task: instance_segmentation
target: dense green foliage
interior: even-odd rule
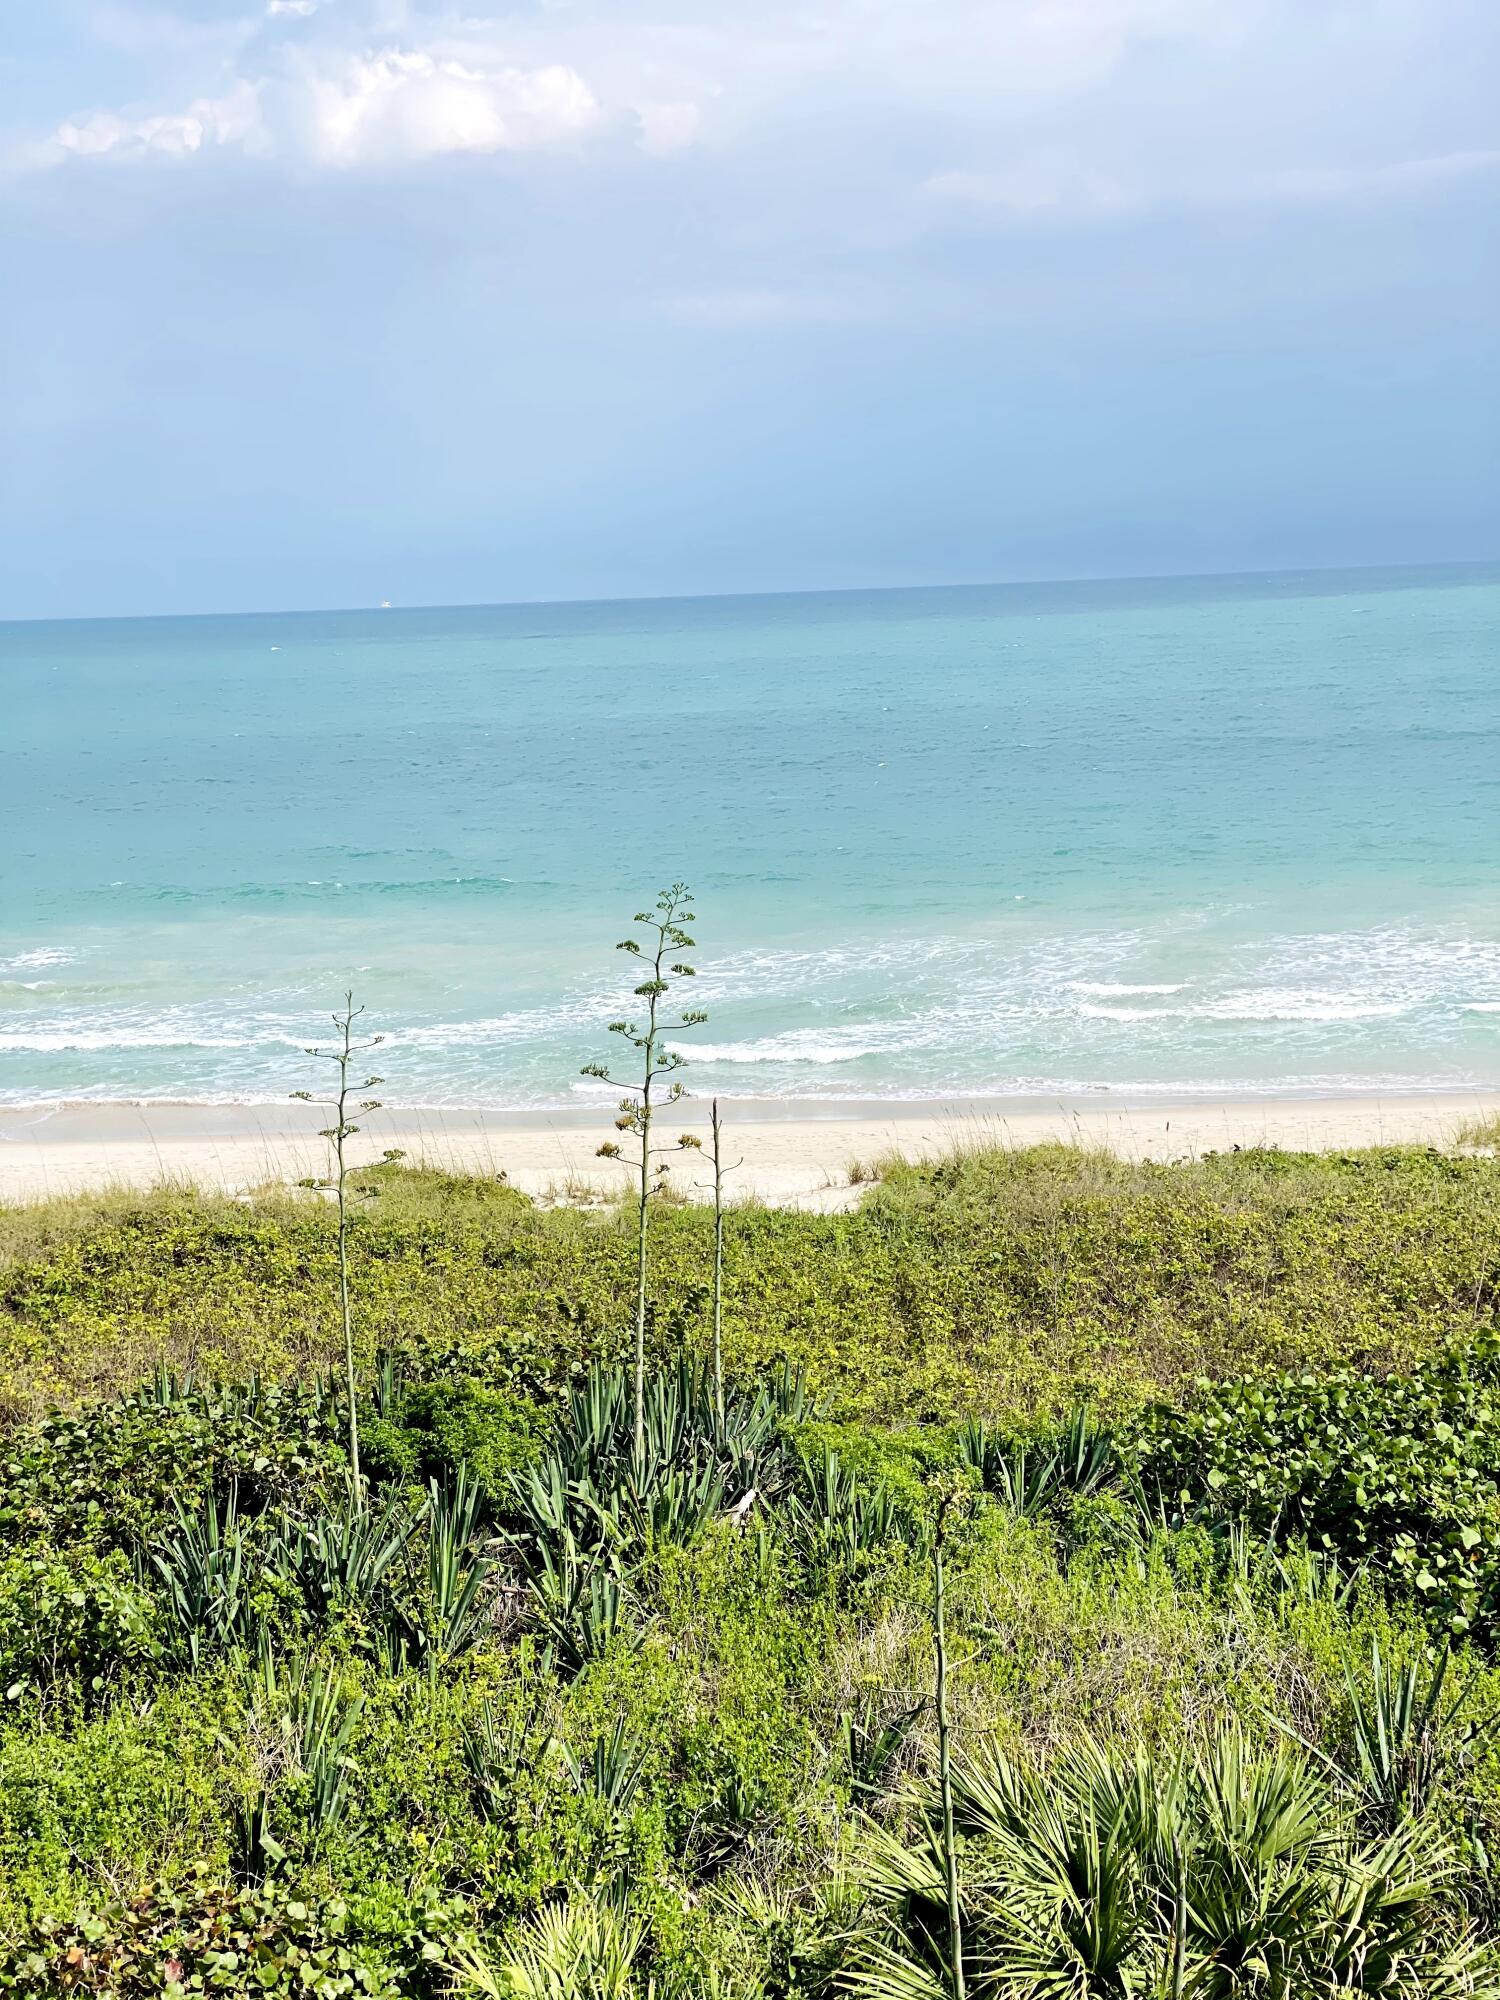
[[[657,1211],[647,1406],[638,1450],[628,1364],[633,1242],[614,1213],[537,1209],[501,1185],[388,1169],[355,1234],[365,1488],[350,1482],[341,1403],[322,1372],[340,1357],[328,1212],[312,1201],[116,1197],[5,1214],[1,1368],[13,1420],[0,1442],[0,1993],[535,1994],[643,1997],[950,1992],[935,1756],[931,1558],[935,1495],[948,1504],[947,1600],[964,1959],[972,1995],[1500,1994],[1493,1854],[1500,1831],[1496,1400],[1500,1390],[1500,1162],[1391,1151],[1323,1161],[1261,1154],[1149,1169],[1043,1148],[892,1171],[849,1215],[731,1212],[724,1308],[730,1392],[720,1413],[706,1381],[708,1217],[668,1205]]]
[[[1242,1522],[1256,1534],[1300,1537],[1347,1560],[1373,1563],[1418,1592],[1459,1632],[1491,1614],[1500,1586],[1500,1341],[1490,1334],[1450,1346],[1407,1373],[1378,1375],[1345,1367],[1206,1386],[1188,1411],[1159,1408],[1136,1427],[1130,1455],[1162,1514],[1192,1507]]]
[[[1174,1166],[1135,1165],[1053,1146],[1018,1153],[982,1152],[934,1166],[895,1169],[848,1215],[739,1208],[729,1229],[725,1337],[729,1368],[742,1374],[793,1362],[835,1415],[909,1420],[1061,1412],[1083,1393],[1118,1406],[1241,1369],[1410,1360],[1495,1322],[1500,1162],[1396,1149],[1329,1158],[1248,1152]],[[258,1201],[116,1194],[0,1214],[0,1404],[19,1416],[136,1383],[162,1364],[222,1379],[299,1377],[334,1364],[339,1352],[334,1221],[323,1203],[293,1196]],[[498,1386],[552,1383],[589,1358],[619,1358],[628,1342],[635,1268],[632,1224],[615,1209],[541,1208],[496,1182],[382,1169],[363,1177],[384,1191],[357,1213],[355,1299],[367,1349],[407,1349],[426,1374],[452,1361]],[[660,1357],[707,1340],[712,1219],[704,1208],[661,1206],[653,1224],[650,1343]]]

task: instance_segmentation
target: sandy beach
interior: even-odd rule
[[[736,1192],[779,1204],[831,1207],[857,1197],[859,1182],[850,1169],[890,1154],[925,1157],[980,1144],[1024,1145],[1057,1140],[1102,1147],[1128,1158],[1170,1160],[1254,1144],[1323,1151],[1400,1142],[1451,1146],[1465,1125],[1500,1114],[1500,1092],[1485,1093],[1163,1102],[995,1100],[918,1103],[771,1101],[724,1102],[729,1155],[743,1162],[732,1178]],[[327,1152],[317,1133],[326,1116],[304,1105],[85,1104],[10,1107],[0,1112],[0,1201],[11,1204],[92,1189],[172,1183],[236,1192],[322,1172]],[[370,1115],[355,1146],[361,1164],[393,1146],[413,1160],[505,1177],[534,1197],[575,1198],[619,1188],[624,1171],[596,1157],[596,1147],[611,1134],[607,1110],[491,1111],[432,1107],[387,1109]],[[694,1098],[670,1113],[659,1131],[707,1134],[708,1105]],[[705,1192],[706,1165],[690,1150],[673,1158],[673,1182],[693,1198]]]

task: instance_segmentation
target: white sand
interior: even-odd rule
[[[1391,1143],[1452,1144],[1464,1123],[1500,1114],[1500,1092],[1468,1094],[1152,1103],[1095,1098],[1073,1102],[979,1100],[942,1104],[811,1104],[792,1100],[725,1103],[729,1156],[744,1160],[731,1185],[771,1202],[830,1208],[857,1198],[849,1166],[896,1151],[916,1158],[981,1143],[1019,1145],[1059,1139],[1108,1148],[1125,1157],[1170,1160],[1251,1144],[1327,1150]],[[327,1115],[300,1105],[95,1104],[16,1107],[0,1111],[0,1202],[11,1203],[90,1189],[180,1183],[236,1191],[322,1172],[327,1151],[315,1134]],[[620,1188],[624,1170],[596,1158],[596,1146],[611,1135],[609,1110],[511,1113],[429,1108],[372,1113],[354,1146],[361,1164],[392,1145],[418,1161],[507,1176],[515,1186],[540,1196]],[[701,1156],[690,1152],[673,1157],[673,1182],[688,1194],[702,1195],[707,1169]],[[688,1099],[660,1127],[664,1139],[683,1129],[706,1136],[707,1104]]]

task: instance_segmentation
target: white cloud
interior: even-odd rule
[[[353,57],[304,56],[271,76],[237,82],[225,96],[195,98],[183,109],[148,113],[99,111],[62,121],[48,140],[19,154],[21,164],[37,168],[69,158],[122,161],[200,155],[231,148],[264,156],[291,154],[330,166],[349,167],[454,154],[536,150],[586,136],[601,121],[601,106],[583,78],[568,65],[478,67],[422,50],[387,49]],[[684,125],[668,118],[657,134],[661,150],[683,142]]]
[[[326,163],[347,165],[448,154],[530,150],[577,138],[599,122],[600,105],[578,72],[560,63],[532,69],[508,66],[484,70],[422,51],[388,49],[309,76],[306,86],[312,152]]]
[[[220,146],[240,145],[252,140],[260,125],[259,93],[254,85],[241,81],[225,98],[198,98],[183,111],[132,118],[101,111],[82,119],[65,121],[57,128],[46,154],[51,157],[105,158],[138,158],[150,155],[182,157]]]
[[[818,12],[784,0],[631,0],[485,16],[449,3],[417,7],[412,0],[258,0],[259,10],[213,28],[113,0],[98,0],[123,36],[217,54],[218,76],[190,105],[106,110],[69,118],[56,128],[53,152],[127,156],[174,150],[197,154],[233,142],[203,113],[221,99],[223,67],[232,65],[238,83],[221,101],[238,104],[247,88],[259,93],[263,117],[257,143],[267,154],[299,152],[333,165],[556,145],[602,125],[628,132],[649,156],[677,154],[706,137],[731,141],[791,102],[807,109],[887,101],[952,110],[1077,89],[1106,74],[1132,40],[1147,34],[1221,40],[1227,17],[1268,0],[939,0],[828,0]]]
[[[839,218],[847,240],[877,241],[963,216],[1036,221],[1107,218],[1140,209],[1254,201],[1317,204],[1363,190],[1436,187],[1489,155],[1443,152],[1449,132],[1402,96],[1399,81],[1434,35],[1431,13],[1470,9],[1476,0],[1338,0],[1310,22],[1305,0],[822,0],[581,0],[501,10],[495,0],[244,0],[243,12],[208,29],[122,0],[95,0],[123,35],[163,51],[158,98],[66,118],[49,141],[11,152],[33,166],[71,156],[138,158],[171,153],[201,157],[229,147],[341,169],[606,142],[660,158],[693,153],[708,161],[761,149],[740,187],[795,189],[770,226],[795,230]],[[1353,166],[1378,134],[1399,154],[1393,167]]]

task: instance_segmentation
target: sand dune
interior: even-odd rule
[[[737,1191],[777,1203],[833,1207],[856,1196],[850,1167],[896,1151],[916,1158],[981,1143],[1017,1145],[1060,1139],[1106,1148],[1129,1158],[1177,1159],[1213,1150],[1266,1144],[1320,1150],[1394,1143],[1452,1144],[1467,1123],[1500,1114],[1500,1092],[1183,1102],[987,1100],[925,1104],[769,1102],[725,1103],[733,1154],[744,1162],[732,1180]],[[0,1112],[0,1200],[11,1203],[112,1185],[147,1186],[169,1181],[235,1191],[319,1173],[327,1155],[316,1133],[325,1116],[303,1105],[92,1104],[17,1107]],[[397,1146],[411,1158],[464,1170],[503,1174],[534,1195],[607,1191],[623,1184],[624,1170],[596,1157],[595,1147],[611,1133],[608,1111],[502,1112],[436,1108],[390,1109],[370,1115],[356,1146],[361,1162]],[[708,1170],[701,1156],[687,1151],[673,1160],[673,1181],[691,1196],[703,1194]],[[660,1127],[663,1138],[682,1130],[706,1135],[707,1104],[688,1099]]]

